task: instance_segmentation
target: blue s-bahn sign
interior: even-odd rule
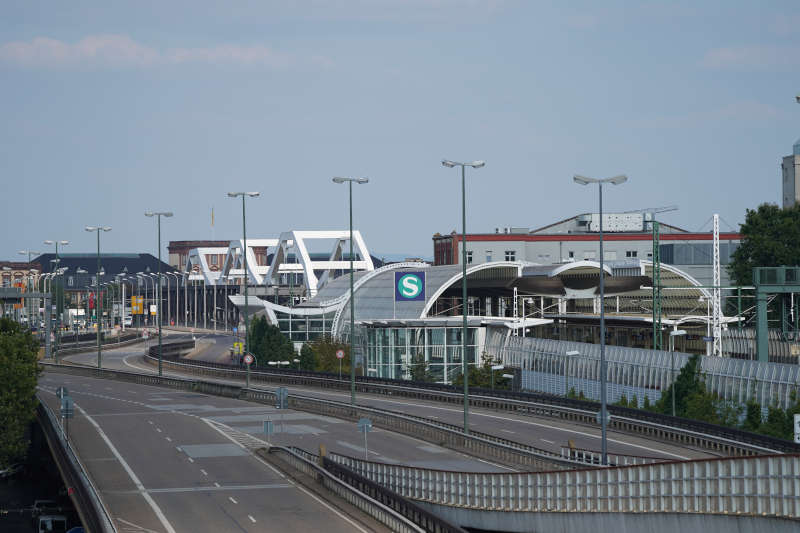
[[[418,271],[416,272],[395,272],[394,280],[395,290],[395,301],[425,301],[425,272]]]

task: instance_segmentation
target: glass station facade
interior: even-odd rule
[[[440,382],[451,382],[462,370],[462,326],[437,327],[432,325],[423,327],[395,326],[367,327],[365,333],[368,375],[373,376],[400,379],[410,379],[410,366],[417,354],[423,356],[436,380]],[[485,327],[467,327],[467,356],[469,364],[478,364],[485,336]]]

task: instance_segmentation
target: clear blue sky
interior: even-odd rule
[[[83,230],[85,225],[112,225],[113,231],[102,236],[104,251],[155,251],[155,227],[145,210],[173,210],[176,216],[163,224],[163,240],[238,238],[242,230],[240,204],[224,196],[227,190],[258,190],[263,197],[248,203],[248,237],[272,237],[287,229],[347,228],[347,189],[330,182],[334,175],[368,176],[372,182],[355,189],[355,222],[374,253],[432,256],[431,234],[460,228],[460,181],[456,170],[441,167],[440,158],[486,160],[487,166],[468,175],[468,231],[490,231],[502,226],[540,226],[596,207],[596,191],[572,183],[573,173],[602,177],[626,172],[631,181],[607,192],[606,209],[619,211],[678,203],[681,210],[664,215],[664,220],[696,231],[716,212],[736,228],[749,207],[780,200],[779,164],[800,134],[800,106],[793,101],[800,88],[800,6],[796,1],[568,2],[449,0],[310,0],[218,2],[146,1],[3,2],[0,9],[0,172],[2,176],[0,258],[17,260],[20,248],[43,249],[43,239],[69,239],[71,252],[93,251],[95,237]]]

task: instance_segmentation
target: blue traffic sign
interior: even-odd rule
[[[395,292],[395,301],[425,301],[425,272],[419,271],[415,272],[395,272],[394,280]]]

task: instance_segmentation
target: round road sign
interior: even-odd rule
[[[248,353],[244,356],[244,360],[245,364],[249,365],[253,363],[254,362],[254,358],[253,355]]]
[[[343,359],[345,354],[344,350],[340,349],[336,351],[336,357],[339,359]]]

